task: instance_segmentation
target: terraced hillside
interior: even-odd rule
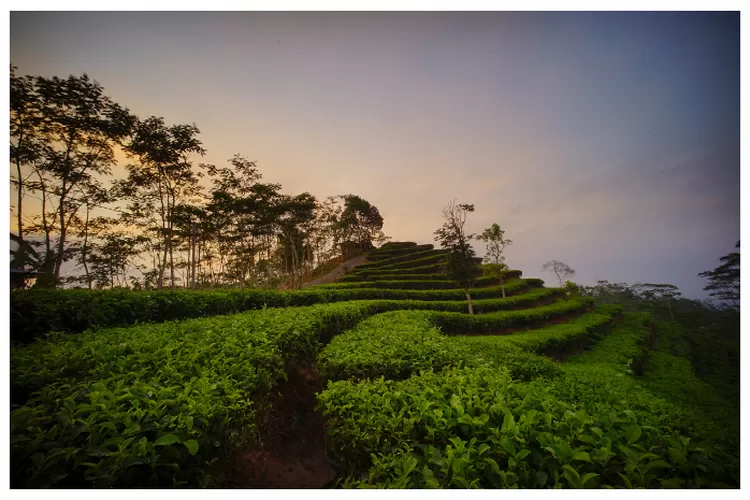
[[[680,402],[663,398],[646,388],[657,382],[642,371],[654,333],[648,315],[623,314],[619,306],[594,308],[591,299],[571,297],[515,270],[505,285],[506,299],[493,279],[480,279],[472,293],[476,315],[466,314],[466,297],[439,273],[444,253],[429,245],[389,243],[369,254],[368,260],[338,282],[294,292],[236,295],[228,297],[192,292],[174,296],[182,304],[165,323],[148,312],[128,316],[100,294],[97,299],[112,306],[119,329],[105,319],[69,321],[66,309],[50,307],[31,326],[15,315],[15,329],[40,330],[38,323],[68,325],[67,331],[12,349],[11,482],[14,487],[57,486],[119,486],[418,487],[736,487],[740,483],[737,445],[721,424],[702,417]],[[134,299],[126,304],[164,303],[159,293]],[[201,316],[196,310],[225,315],[180,320],[174,316]],[[149,324],[122,326],[133,317],[149,318]],[[25,306],[32,299],[17,293],[11,303]],[[99,328],[79,332],[78,324]]]

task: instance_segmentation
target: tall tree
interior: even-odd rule
[[[673,302],[681,297],[681,293],[676,286],[667,284],[638,283],[632,286],[636,294],[643,300],[652,301],[666,305],[673,323],[675,322],[672,306]]]
[[[565,281],[570,277],[575,276],[575,271],[571,267],[564,263],[556,260],[552,260],[545,263],[542,267],[542,271],[547,271],[551,272],[555,274],[559,282],[559,287],[563,289]]]
[[[464,290],[467,300],[469,313],[473,315],[473,308],[470,289],[482,273],[476,254],[470,242],[475,234],[468,234],[465,229],[466,218],[469,213],[474,212],[474,205],[468,204],[458,204],[453,199],[443,210],[444,224],[434,232],[436,241],[440,243],[443,248],[448,250],[448,254],[444,268],[444,273]]]
[[[503,298],[506,297],[504,286],[504,279],[508,269],[507,265],[504,265],[505,257],[503,254],[505,248],[513,243],[511,239],[505,237],[505,231],[501,229],[497,223],[493,223],[491,227],[485,229],[481,234],[477,236],[477,240],[485,242],[486,252],[484,259],[486,263],[496,265],[489,269],[490,275],[495,276],[499,279]]]
[[[340,232],[341,241],[353,241],[363,250],[371,248],[373,240],[379,240],[382,236],[383,219],[378,209],[366,200],[356,195],[349,194],[342,196],[344,203],[344,208],[339,217],[338,222],[338,228]]]
[[[732,252],[720,258],[721,264],[712,271],[706,271],[699,274],[698,276],[708,279],[708,283],[703,289],[709,291],[711,296],[716,298],[734,308],[739,310],[740,302],[740,252]],[[737,241],[735,248],[740,249],[740,242]]]
[[[32,176],[35,169],[39,168],[38,164],[42,156],[42,145],[38,131],[41,124],[41,104],[39,95],[35,92],[34,78],[30,76],[15,76],[15,67],[11,65],[10,81],[10,160],[15,169],[11,174],[11,184],[15,186],[17,191],[16,206],[17,228],[17,236],[22,241],[24,237],[23,206],[24,189],[26,181]]]
[[[61,267],[64,260],[68,226],[89,193],[101,190],[101,184],[98,176],[111,174],[111,167],[115,164],[114,147],[130,135],[135,118],[126,110],[104,95],[104,89],[96,82],[91,81],[85,73],[82,77],[71,76],[67,79],[37,77],[36,86],[43,105],[41,111],[43,122],[41,129],[45,144],[43,169],[54,179],[53,192],[57,198],[59,236],[57,244],[54,274],[55,282],[59,282]]]
[[[11,74],[11,123],[15,142],[12,138],[11,156],[16,165],[15,183],[19,191],[19,201],[22,200],[24,189],[39,192],[42,197],[41,225],[45,236],[45,261],[54,261],[52,284],[59,284],[62,264],[70,255],[67,249],[69,227],[90,192],[101,189],[101,177],[111,174],[111,167],[115,163],[114,148],[130,135],[135,118],[128,111],[104,95],[104,88],[85,74],[79,77],[71,76],[66,79],[37,77],[16,78]],[[22,220],[22,209],[19,202],[18,218]],[[22,172],[22,167],[27,167],[30,171]]]
[[[285,243],[289,245],[290,268],[291,274],[291,284],[294,289],[299,288],[299,279],[300,259],[305,238],[304,226],[314,219],[317,202],[316,198],[309,193],[305,192],[294,197],[283,195],[279,197],[275,206],[277,215],[276,224]]]
[[[174,216],[177,205],[182,201],[189,201],[201,194],[201,187],[198,182],[202,174],[193,169],[190,159],[193,154],[204,155],[205,153],[198,138],[199,130],[195,125],[180,125],[166,126],[164,119],[152,116],[136,124],[133,139],[125,148],[129,156],[138,160],[136,164],[127,164],[127,178],[117,183],[117,193],[128,202],[127,210],[131,213],[126,218],[139,225],[145,230],[159,236],[161,240],[161,263],[158,268],[157,286],[162,289],[166,268],[170,270],[170,287],[175,285],[173,245],[174,241]]]

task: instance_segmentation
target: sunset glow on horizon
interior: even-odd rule
[[[361,12],[11,12],[11,62],[20,74],[63,77],[85,73],[105,87],[105,94],[140,117],[163,116],[168,124],[197,124],[206,155],[193,161],[224,166],[236,152],[257,162],[264,181],[281,183],[286,194],[308,191],[318,198],[353,193],[376,205],[385,220],[384,232],[394,240],[433,243],[433,231],[441,225],[441,209],[453,198],[476,207],[466,226],[476,234],[497,221],[515,243],[506,251],[509,266],[550,281],[539,269],[544,262],[557,258],[577,270],[576,281],[585,285],[600,280],[675,284],[687,298],[706,298],[699,272],[716,268],[719,257],[732,251],[740,233],[740,109],[739,12],[649,13]]]

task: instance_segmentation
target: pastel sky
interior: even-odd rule
[[[562,260],[577,270],[576,281],[588,285],[598,280],[669,283],[679,286],[686,297],[706,298],[699,272],[717,267],[719,257],[732,251],[740,233],[739,13],[499,13],[400,13],[11,12],[11,60],[21,74],[60,76],[86,73],[103,85],[108,95],[140,116],[163,116],[168,123],[196,123],[207,154],[201,161],[220,165],[237,152],[257,161],[266,181],[279,182],[290,195],[307,190],[320,198],[354,192],[377,206],[385,220],[385,233],[395,239],[432,243],[432,232],[441,225],[441,209],[453,198],[476,207],[467,224],[476,233],[497,221],[515,243],[506,251],[509,266],[551,281],[539,268],[549,259]]]

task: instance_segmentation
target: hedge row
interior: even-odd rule
[[[368,253],[367,258],[369,262],[378,262],[403,255],[408,255],[420,252],[434,249],[434,245],[430,244],[419,245],[413,244],[414,245],[397,248],[389,248],[385,249],[382,247]]]
[[[421,265],[410,268],[403,268],[397,269],[398,273],[411,274],[423,274],[432,273],[434,274],[442,272],[441,264],[430,264],[426,265]],[[390,269],[380,270],[371,270],[357,274],[357,268],[355,268],[353,272],[344,276],[355,276],[360,277],[364,276],[368,277],[394,274],[396,271]]]
[[[11,350],[12,379],[16,390],[26,391],[29,399],[11,412],[11,486],[16,487],[118,487],[195,485],[204,486],[211,483],[208,464],[235,448],[254,439],[260,416],[277,381],[284,376],[285,364],[315,354],[322,339],[348,329],[377,309],[371,304],[339,304],[287,309],[271,309],[228,316],[139,326],[73,335],[58,334],[53,342],[41,342]]]
[[[438,373],[426,371],[402,381],[383,379],[333,382],[317,397],[326,420],[331,451],[343,465],[343,486],[411,488],[444,487],[538,487],[737,487],[739,483],[739,461],[695,427],[678,407],[641,389],[633,377],[623,373],[619,367],[584,370],[585,365],[561,366],[564,375],[549,379],[519,383],[505,370],[492,367],[448,368]],[[633,330],[633,324],[624,324],[614,332]]]
[[[369,255],[377,255],[399,251],[403,251],[417,246],[416,242],[388,242],[383,245],[371,251]]]
[[[432,280],[426,279],[417,279],[415,280],[381,280],[346,282],[340,282],[318,285],[310,288],[326,289],[376,288],[424,290],[427,289],[455,289],[458,285],[453,281],[445,279]],[[474,287],[483,287],[498,284],[498,279],[491,277],[479,277],[475,283]]]
[[[266,307],[304,306],[322,303],[356,300],[464,300],[465,296],[461,290],[396,290],[361,288],[339,290],[312,287],[308,289],[284,292],[272,290],[233,290],[211,291],[170,290],[148,291],[110,290],[93,291],[83,290],[14,290],[11,294],[11,340],[28,342],[50,331],[80,332],[88,329],[130,325],[134,324],[230,314]],[[505,292],[512,293],[528,286],[540,286],[543,282],[531,279],[509,282]],[[480,298],[496,297],[500,295],[499,287],[472,290]]]
[[[372,378],[403,379],[427,369],[440,370],[450,366],[461,366],[468,362],[476,366],[488,361],[498,364],[503,362],[513,366],[516,377],[529,379],[543,374],[549,376],[560,372],[550,366],[550,361],[537,362],[528,352],[539,353],[555,348],[569,347],[573,343],[578,345],[591,339],[595,330],[611,321],[612,315],[589,313],[565,325],[554,325],[527,333],[497,337],[454,338],[444,336],[436,325],[439,321],[434,311],[398,311],[376,315],[360,323],[357,327],[338,336],[319,353],[317,365],[318,373],[325,378],[335,380]],[[533,310],[522,310],[505,313],[505,324],[518,324],[517,318],[528,319],[537,316],[529,315]],[[548,313],[557,314],[570,310],[551,307]],[[528,354],[521,354],[519,350],[525,350]],[[517,338],[519,342],[509,342]]]
[[[205,465],[233,446],[250,439],[267,394],[283,372],[284,364],[315,353],[321,342],[357,324],[362,319],[383,310],[414,305],[398,301],[365,301],[286,309],[271,309],[228,316],[139,326],[73,335],[55,334],[50,341],[12,349],[11,364],[15,400],[20,390],[29,399],[12,413],[13,486],[170,486],[180,484],[210,484]],[[88,427],[80,427],[79,421],[86,421]]]
[[[11,340],[26,342],[51,331],[76,332],[100,328],[119,326],[129,326],[134,324],[230,314],[266,307],[304,306],[324,303],[357,300],[464,300],[465,296],[462,290],[396,290],[361,288],[339,290],[312,287],[308,289],[284,292],[272,290],[174,291],[167,290],[153,291],[105,290],[99,291],[77,290],[14,290],[11,294]],[[544,282],[534,279],[509,281],[505,292],[512,294],[531,286],[541,286]],[[491,298],[500,296],[499,286],[472,290],[477,298]]]
[[[429,249],[420,249],[416,251],[409,250],[408,252],[398,252],[397,254],[389,256],[387,259],[383,259],[372,261],[357,267],[359,269],[376,269],[404,262],[418,260],[429,257],[441,255],[445,255],[447,253],[443,250],[436,250],[431,248]],[[368,261],[370,260],[368,255]]]
[[[554,351],[585,347],[604,338],[606,332],[601,328],[610,325],[613,314],[601,313],[596,312],[586,314],[559,325],[555,325],[544,329],[528,331],[518,335],[504,336],[502,340],[514,344],[527,351],[538,354],[547,354]]]
[[[447,253],[441,250],[430,250],[427,251],[394,258],[384,261],[371,264],[363,264],[356,267],[353,273],[362,274],[370,271],[389,270],[393,270],[405,268],[410,268],[424,266],[430,264],[440,263],[445,260]]]
[[[434,323],[447,335],[458,335],[468,333],[480,333],[487,334],[496,333],[508,328],[529,328],[540,322],[563,316],[582,312],[590,308],[594,304],[590,297],[570,300],[561,300],[552,304],[531,309],[526,309],[515,311],[501,311],[477,315],[469,315],[450,312],[433,312],[431,317]]]
[[[430,322],[430,311],[396,311],[376,315],[362,322],[352,329],[336,337],[320,352],[316,365],[317,373],[325,379],[338,380],[350,378],[375,378],[381,376],[391,379],[404,379],[427,368],[439,370],[451,365],[456,366],[460,365],[462,360],[458,352],[447,346],[446,337]]]
[[[363,273],[362,275],[353,274],[345,275],[337,283],[343,283],[367,281],[403,281],[428,280],[447,281],[446,274],[436,273],[422,273],[406,274],[402,273],[380,274]],[[506,273],[505,281],[521,278],[523,272],[519,270],[511,270]]]

